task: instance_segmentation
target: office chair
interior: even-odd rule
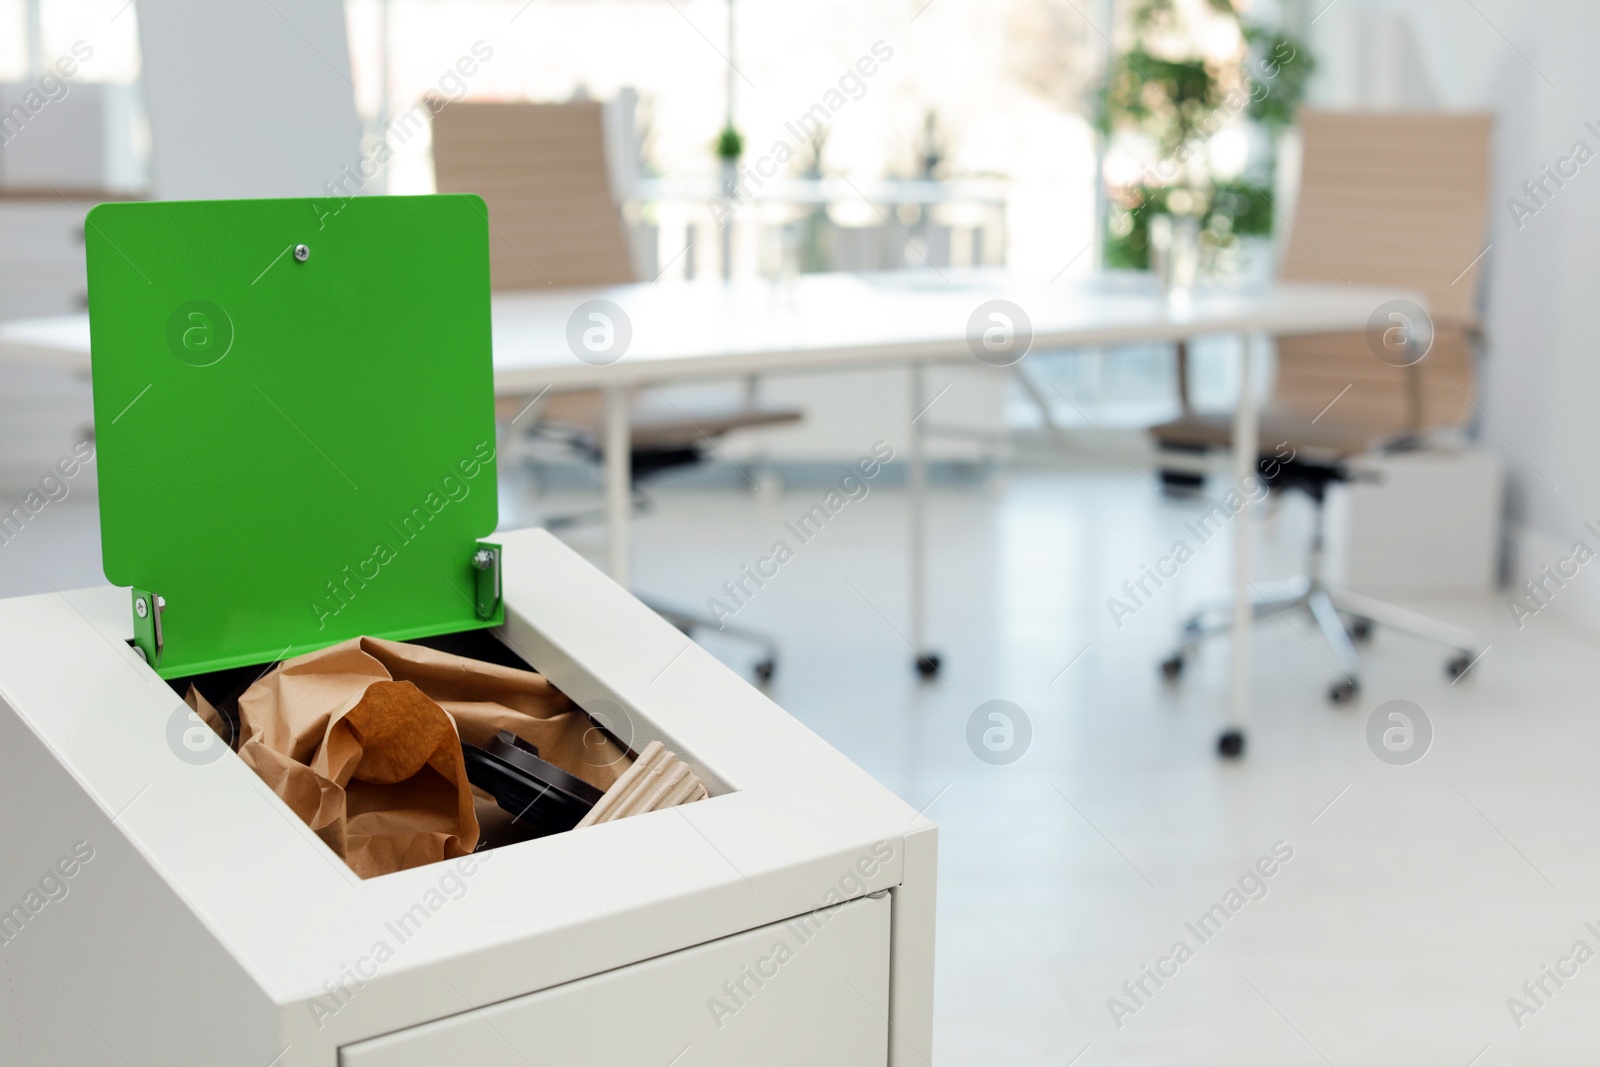
[[[666,413],[648,405],[636,405],[630,417],[632,512],[647,513],[651,502],[643,487],[649,481],[669,471],[704,463],[715,439],[737,429],[797,422],[801,413],[787,409],[678,402]],[[532,436],[555,443],[598,466],[603,461],[604,399],[599,392],[585,391],[548,396],[538,403],[539,415],[528,431]],[[766,633],[640,595],[641,600],[687,636],[693,637],[697,631],[716,632],[759,648],[761,655],[752,669],[759,682],[771,682],[776,670],[778,651],[776,640]],[[554,531],[603,520],[604,511],[596,510],[548,518],[543,525]],[[502,420],[517,416],[519,397],[496,403]]]
[[[1381,361],[1363,333],[1280,338],[1274,392],[1262,411],[1258,474],[1272,492],[1304,491],[1316,508],[1307,574],[1253,597],[1255,621],[1308,612],[1339,660],[1341,677],[1328,688],[1330,702],[1349,703],[1360,693],[1358,649],[1377,623],[1442,644],[1450,650],[1445,672],[1453,679],[1465,673],[1478,653],[1478,643],[1469,631],[1360,594],[1329,587],[1323,576],[1324,506],[1329,486],[1358,477],[1350,461],[1364,452],[1422,447],[1427,431],[1464,424],[1472,407],[1474,349],[1479,339],[1474,283],[1482,263],[1488,203],[1490,116],[1482,115],[1305,112],[1300,117],[1304,148],[1300,191],[1280,276],[1288,280],[1403,286],[1427,293],[1432,323],[1430,350],[1427,323],[1395,320],[1396,336],[1412,346]],[[1186,383],[1180,382],[1181,415],[1149,431],[1167,456],[1225,449],[1232,445],[1232,413],[1197,413],[1188,407]],[[1178,679],[1191,651],[1231,627],[1231,603],[1210,605],[1186,621],[1180,643],[1160,667],[1168,681]],[[1161,475],[1169,488],[1193,487],[1200,479],[1175,463]],[[1230,730],[1218,742],[1225,755],[1242,750],[1243,737]]]
[[[474,192],[483,197],[489,212],[491,286],[498,291],[623,284],[642,280],[620,207],[632,185],[632,115],[623,100],[609,104],[580,100],[560,104],[456,102],[441,110],[433,119],[433,150],[437,186],[441,192]],[[635,512],[648,507],[640,484],[665,471],[705,462],[713,438],[738,430],[795,422],[804,416],[798,409],[763,405],[751,385],[737,401],[680,404],[665,412],[637,401],[630,415],[630,447]],[[587,390],[535,397],[497,396],[497,415],[527,436],[560,442],[582,458],[598,464],[603,458],[603,394]],[[769,635],[640,597],[687,636],[708,629],[751,643],[762,651],[754,673],[765,683],[776,670],[776,642]],[[548,519],[549,528],[564,528],[604,516],[599,512]]]

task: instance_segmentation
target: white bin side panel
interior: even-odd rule
[[[0,810],[6,817],[0,836],[0,999],[0,1065],[7,1067],[124,1067],[128,1064],[266,1064],[282,1052],[275,1007],[155,870],[129,835],[140,805],[152,799],[136,786],[96,803],[11,708],[0,703]],[[108,700],[104,714],[111,718],[123,710]],[[280,1056],[283,1065],[304,1061]]]
[[[889,1067],[916,1067],[933,1064],[936,901],[937,891],[937,828],[923,818],[920,827],[906,836],[903,883],[891,891],[894,913],[892,947],[891,1017],[895,1020]]]
[[[528,1063],[581,1067],[634,1067],[651,1064],[679,1067],[886,1067],[888,1046],[890,901],[886,897],[864,899],[785,923],[771,925],[342,1049],[341,1067],[437,1067],[441,1064],[471,1064],[475,1067],[527,1067]]]

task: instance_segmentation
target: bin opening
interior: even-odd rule
[[[237,667],[166,680],[171,689],[358,875],[372,877],[705,798],[709,792],[691,770],[656,741],[636,752],[633,737],[621,737],[563,693],[489,630],[473,630],[400,642],[360,637],[290,661],[294,666]],[[631,724],[625,713],[612,722]]]

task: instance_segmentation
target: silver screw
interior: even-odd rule
[[[147,617],[148,613],[148,607],[145,598],[141,597],[136,599],[135,604],[136,615],[142,619]]]
[[[304,244],[298,244],[294,247],[293,254],[296,261],[300,262],[304,262],[309,258],[310,250],[308,246]]]

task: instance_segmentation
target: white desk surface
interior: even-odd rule
[[[1032,320],[1035,349],[1165,341],[1218,333],[1302,334],[1360,329],[1379,304],[1396,297],[1423,299],[1406,291],[1344,285],[1280,283],[1247,290],[1198,290],[1187,302],[1175,303],[1128,277],[1046,283],[1019,279],[1002,271],[917,272],[804,275],[785,285],[763,281],[642,284],[495,294],[492,304],[496,389],[505,394],[711,377],[927,360],[975,360],[966,340],[967,321],[979,303],[1004,298],[1021,306]],[[0,360],[54,364],[75,372],[88,371],[90,343],[88,317],[79,315],[0,323]],[[632,323],[633,337],[622,360],[597,367],[575,358],[566,341],[567,322],[580,304],[599,297],[620,305]]]

